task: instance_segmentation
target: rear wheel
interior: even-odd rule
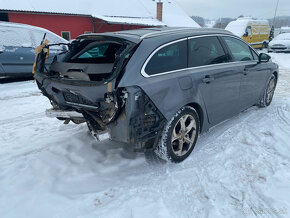
[[[269,81],[261,101],[259,105],[261,107],[266,107],[270,105],[272,101],[274,94],[277,82],[277,79],[275,75],[272,75]]]
[[[145,156],[148,161],[152,161],[157,162],[170,161],[176,163],[181,162],[187,158],[193,150],[197,140],[199,132],[199,120],[198,115],[194,108],[187,106],[177,112],[173,118],[169,121],[165,127],[161,138],[157,147],[154,151],[148,152],[145,153]]]

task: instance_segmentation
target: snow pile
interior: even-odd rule
[[[200,26],[192,20],[181,8],[174,0],[164,1],[164,19],[162,23],[156,19],[156,1],[148,0],[112,0],[102,1],[84,0],[80,1],[76,0],[66,1],[50,0],[48,5],[38,0],[19,1],[17,0],[0,0],[0,9],[7,10],[35,11],[42,12],[66,13],[75,14],[82,14],[91,15],[97,18],[103,19],[109,22],[125,23],[146,25],[161,26],[168,25],[166,26],[196,27]]]
[[[0,85],[0,191],[0,218],[39,218],[120,217],[124,218],[137,217],[173,217],[209,218],[230,217],[240,218],[249,217],[290,217],[290,103],[290,73],[289,54],[270,54],[280,66],[280,74],[278,86],[271,106],[261,109],[253,107],[233,118],[220,124],[201,136],[191,156],[181,164],[169,164],[158,166],[151,166],[146,163],[143,155],[124,152],[119,144],[108,142],[96,143],[88,133],[87,125],[64,125],[58,120],[45,118],[45,109],[50,107],[49,101],[41,95],[33,81]]]
[[[290,54],[288,53],[270,53],[268,54],[272,57],[272,61],[278,64],[280,69],[282,70],[286,70],[290,69]]]

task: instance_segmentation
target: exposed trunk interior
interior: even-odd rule
[[[62,80],[70,80],[87,81],[101,83],[101,84],[112,80],[116,77],[118,73],[117,71],[122,69],[122,68],[127,62],[131,56],[133,48],[136,44],[128,41],[117,39],[119,40],[111,40],[113,39],[103,40],[82,39],[74,41],[69,47],[69,51],[63,56],[56,56],[49,70],[48,75],[51,76],[56,77]]]

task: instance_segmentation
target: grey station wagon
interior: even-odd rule
[[[128,31],[99,34],[82,35],[69,45],[69,50],[64,57],[54,57],[54,61],[49,69],[44,68],[47,49],[42,50],[37,57],[35,70],[37,83],[43,94],[50,99],[53,109],[47,111],[48,116],[57,118],[66,122],[72,121],[76,123],[86,122],[93,136],[100,140],[107,138],[121,143],[130,144],[135,152],[144,152],[146,157],[150,160],[165,160],[179,163],[189,156],[194,148],[199,134],[205,132],[211,127],[229,118],[254,105],[262,107],[268,106],[272,100],[278,77],[278,65],[272,62],[267,54],[259,54],[246,42],[227,31],[215,29],[169,28],[152,28]]]

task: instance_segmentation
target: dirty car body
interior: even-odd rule
[[[86,121],[90,129],[96,137],[107,131],[112,140],[132,145],[134,151],[144,151],[156,148],[166,125],[182,107],[189,106],[195,109],[198,115],[199,132],[205,132],[212,126],[239,113],[247,108],[256,104],[261,100],[269,78],[274,73],[278,72],[277,64],[270,62],[260,64],[258,55],[250,46],[227,31],[214,29],[170,28],[152,28],[111,33],[82,35],[71,44],[68,52],[63,58],[55,57],[50,69],[45,70],[43,66],[44,54],[38,54],[35,76],[39,87],[45,96],[49,98],[56,111],[67,111],[67,116],[62,119],[70,119],[76,122]],[[239,54],[235,55],[230,49],[232,39],[241,41],[242,45],[248,47],[250,56],[243,60],[237,60]],[[213,54],[201,48],[211,43],[218,43]],[[195,54],[206,57],[213,56],[208,63],[201,60],[194,61]],[[69,116],[69,112],[76,112],[80,115]],[[198,50],[194,47],[199,44]]]

